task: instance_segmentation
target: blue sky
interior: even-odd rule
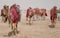
[[[20,5],[21,7],[21,9],[25,9],[29,7],[36,8],[34,7],[42,8],[46,8],[48,10],[52,8],[52,7],[56,5],[59,9],[60,7],[60,0],[0,0],[0,10],[4,4],[6,4],[10,6],[15,3]]]

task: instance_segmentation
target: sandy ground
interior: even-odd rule
[[[41,20],[34,21],[33,20],[32,25],[27,25],[26,22],[25,18],[22,18],[21,22],[18,23],[18,30],[20,31],[18,35],[9,37],[7,36],[3,36],[6,35],[12,30],[9,28],[9,25],[7,21],[7,23],[3,23],[0,18],[0,38],[60,38],[60,21],[57,21],[56,26],[55,24],[55,28],[51,28],[48,26],[52,23],[50,23],[50,20],[46,19],[45,21]],[[22,16],[23,16],[23,15],[22,14]]]

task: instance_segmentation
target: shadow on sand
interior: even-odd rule
[[[50,28],[55,28],[55,25],[49,25]]]
[[[3,35],[3,37],[10,37],[16,35],[14,31],[9,32],[7,35]],[[17,31],[17,35],[19,32],[20,31]]]

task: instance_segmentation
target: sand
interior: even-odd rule
[[[40,20],[34,21],[33,20],[32,25],[27,25],[26,22],[25,18],[25,14],[21,13],[23,14],[22,17],[21,22],[18,23],[18,27],[19,33],[18,35],[9,37],[5,35],[9,35],[8,34],[11,30],[8,23],[9,22],[3,23],[0,18],[0,38],[60,38],[60,21],[57,21],[56,26],[55,24],[55,28],[50,28],[49,25],[51,24],[49,19],[44,20],[46,21]]]

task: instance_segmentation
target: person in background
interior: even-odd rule
[[[31,19],[33,15],[32,10],[32,8],[30,6],[27,10],[26,17],[26,21],[30,22],[29,23],[30,26],[31,24]]]
[[[3,17],[1,18],[3,18],[3,22],[7,22],[7,18],[8,12],[7,5],[4,5],[2,10],[1,11]]]
[[[33,17],[34,22],[35,20],[39,20],[39,8],[34,8],[33,11],[34,16]]]
[[[46,9],[41,9],[42,13],[41,14],[43,20],[45,20],[46,15],[47,17]]]
[[[55,5],[50,11],[50,15],[51,23],[51,27],[55,27],[56,19],[57,21],[57,7]]]

